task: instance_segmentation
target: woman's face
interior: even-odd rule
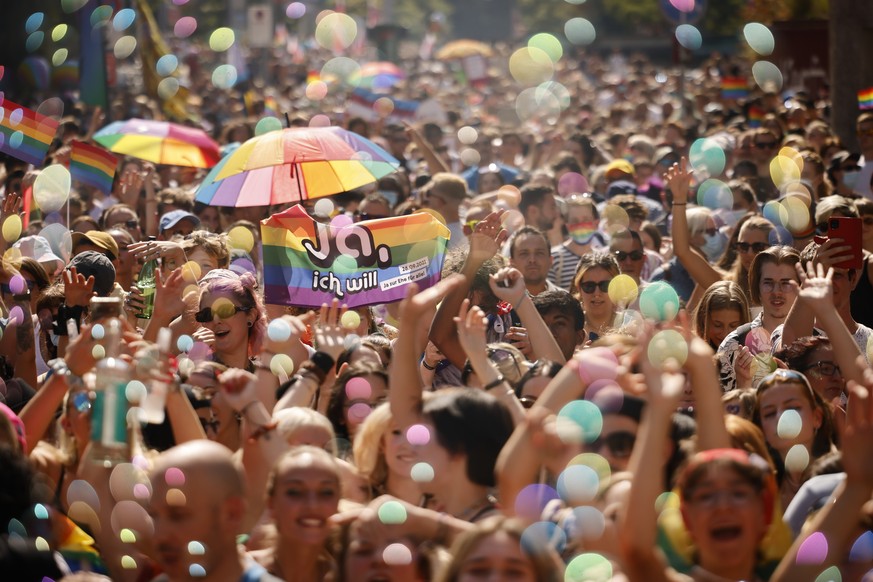
[[[387,384],[381,376],[373,375],[366,375],[350,379],[345,385],[346,397],[344,408],[347,427],[352,440],[358,429],[373,409],[387,399]]]
[[[739,310],[731,308],[721,308],[723,309],[711,310],[708,315],[707,330],[708,337],[706,338],[713,346],[720,346],[725,337],[734,330],[741,324],[741,315]]]
[[[275,488],[268,503],[278,532],[282,540],[317,546],[325,542],[330,532],[328,518],[336,513],[340,496],[340,485],[336,468],[331,466],[328,461],[314,456],[307,452],[283,463],[276,478]]]
[[[376,532],[371,529],[364,533],[356,521],[351,527],[345,562],[345,579],[366,582],[374,581],[385,582],[415,582],[424,580],[417,566],[418,559],[416,546],[407,538],[391,536],[383,527]],[[403,551],[400,545],[404,546],[412,556],[411,560],[403,560],[391,559],[391,551],[396,550]]]
[[[721,466],[713,466],[696,485],[694,490],[683,503],[683,512],[688,530],[700,554],[700,562],[713,566],[728,568],[733,562],[746,563],[749,556],[755,554],[757,547],[767,528],[764,513],[764,505],[759,491],[732,468]]]
[[[608,283],[613,277],[609,272],[600,267],[594,267],[587,270],[582,276],[579,287],[583,309],[587,317],[593,317],[597,319],[608,318],[614,311],[615,306],[609,297],[608,292],[600,288],[604,282]],[[589,286],[589,290],[593,286],[592,292],[585,292],[586,283],[591,283],[596,285]]]
[[[502,181],[499,174],[491,172],[479,175],[478,190],[480,194],[496,191],[502,186]]]
[[[211,307],[213,318],[200,324],[215,334],[213,349],[217,354],[235,354],[241,352],[246,354],[249,335],[249,328],[248,323],[253,317],[253,312],[237,311],[233,313],[234,309],[241,307],[239,300],[233,293],[215,292],[206,292],[201,297],[199,310]],[[222,315],[229,316],[223,319]]]
[[[499,531],[481,540],[460,565],[457,582],[471,582],[497,580],[511,580],[521,582],[536,582],[536,573],[534,565],[530,559],[521,549],[521,545],[519,541],[505,532]]]
[[[840,399],[846,388],[846,381],[843,377],[839,368],[834,359],[832,347],[828,346],[820,346],[811,351],[808,355],[805,362],[806,368],[803,372],[812,387],[824,400],[840,405]]]
[[[384,454],[386,463],[390,473],[404,478],[409,478],[412,468],[415,464],[418,458],[413,446],[409,442],[399,424],[392,420],[389,432],[384,435]]]
[[[747,271],[758,252],[764,249],[760,245],[765,245],[769,246],[767,233],[757,228],[746,228],[744,224],[736,241],[739,243],[738,254],[743,268]],[[759,250],[755,251],[755,245]]]
[[[759,395],[760,417],[764,434],[768,444],[780,453],[783,458],[794,445],[800,444],[811,450],[815,433],[822,423],[822,411],[813,408],[803,386],[795,382],[783,382],[775,384]],[[785,420],[780,428],[779,424],[782,417],[787,411],[795,411],[799,417],[799,428],[795,421]],[[785,419],[796,418],[793,413]]]
[[[796,284],[797,274],[793,265],[768,262],[761,267],[759,290],[764,315],[778,319],[782,319],[786,317],[797,295],[797,288]]]
[[[460,455],[453,455],[438,442],[436,428],[429,422],[421,424],[427,429],[429,437],[423,444],[412,445],[415,456],[415,464],[424,463],[432,469],[434,477],[432,481],[417,481],[423,494],[445,497],[455,484],[454,480],[460,476],[466,477],[466,456]]]
[[[220,222],[220,215],[217,207],[210,206],[203,209],[198,215],[200,219],[201,223],[200,227],[211,232],[216,233],[221,231]]]
[[[866,213],[861,215],[862,223],[862,247],[869,252],[873,252],[873,213]]]
[[[706,242],[706,233],[715,234],[717,229],[714,221],[711,217],[707,217],[704,228],[702,231],[692,235],[690,242],[691,245],[696,248],[702,248]]]

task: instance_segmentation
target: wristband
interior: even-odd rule
[[[310,361],[322,371],[325,375],[331,371],[335,364],[334,358],[328,353],[320,351],[317,351],[310,356]]]
[[[423,367],[427,370],[431,371],[435,371],[437,367],[433,366],[430,366],[426,361],[426,359],[422,359],[421,363]]]
[[[493,381],[484,386],[483,388],[486,392],[501,385],[506,381],[503,375],[498,375],[498,377]]]

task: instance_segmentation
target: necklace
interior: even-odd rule
[[[487,493],[482,499],[478,500],[459,513],[456,517],[464,521],[472,522],[483,513],[495,507],[496,507],[496,500]]]

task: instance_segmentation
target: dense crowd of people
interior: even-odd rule
[[[402,62],[408,77],[384,95],[428,103],[433,118],[398,122],[385,111],[371,118],[348,115],[342,87],[313,100],[305,76],[331,56],[316,49],[293,60],[282,48],[262,68],[273,81],[223,89],[209,85],[209,53],[188,46],[184,69],[194,123],[229,147],[252,138],[268,104],[287,112],[290,127],[331,122],[371,139],[399,161],[398,170],[363,188],[301,203],[319,223],[344,214],[357,223],[430,211],[451,233],[441,281],[425,289],[410,283],[404,301],[350,309],[337,300],[316,310],[265,303],[259,221],[290,206],[217,207],[193,200],[208,169],[149,164],[129,155],[121,159],[111,194],[75,182],[60,214],[29,213],[22,233],[3,227],[0,452],[0,562],[14,580],[408,581],[557,580],[863,580],[873,569],[873,372],[869,365],[873,317],[873,113],[859,113],[856,128],[860,151],[849,151],[834,134],[827,95],[757,85],[740,98],[722,94],[722,80],[744,76],[747,62],[715,56],[688,73],[656,66],[640,55],[567,54],[532,110],[506,66],[507,48],[496,47],[489,78],[468,86],[451,63],[419,58]],[[70,139],[89,140],[105,115],[64,94],[68,109],[44,165],[69,163]],[[18,216],[40,171],[9,155],[2,169],[3,220]],[[163,118],[159,104],[132,89],[117,91],[109,118]],[[153,301],[142,287],[146,264],[156,264]]]

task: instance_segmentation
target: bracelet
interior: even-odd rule
[[[687,205],[687,202],[674,202],[673,201],[672,206],[683,206]]]
[[[498,375],[498,377],[493,381],[484,386],[483,388],[486,392],[501,385],[506,381],[503,375]]]
[[[255,443],[263,437],[267,435],[278,427],[278,422],[272,422],[267,424],[259,426],[248,438],[248,443]]]
[[[421,364],[425,369],[430,371],[434,371],[436,370],[436,366],[431,366],[427,364],[426,359],[422,359]]]
[[[321,385],[321,380],[318,374],[309,369],[301,368],[295,376],[297,378],[301,380],[308,379],[314,381],[317,385]]]

